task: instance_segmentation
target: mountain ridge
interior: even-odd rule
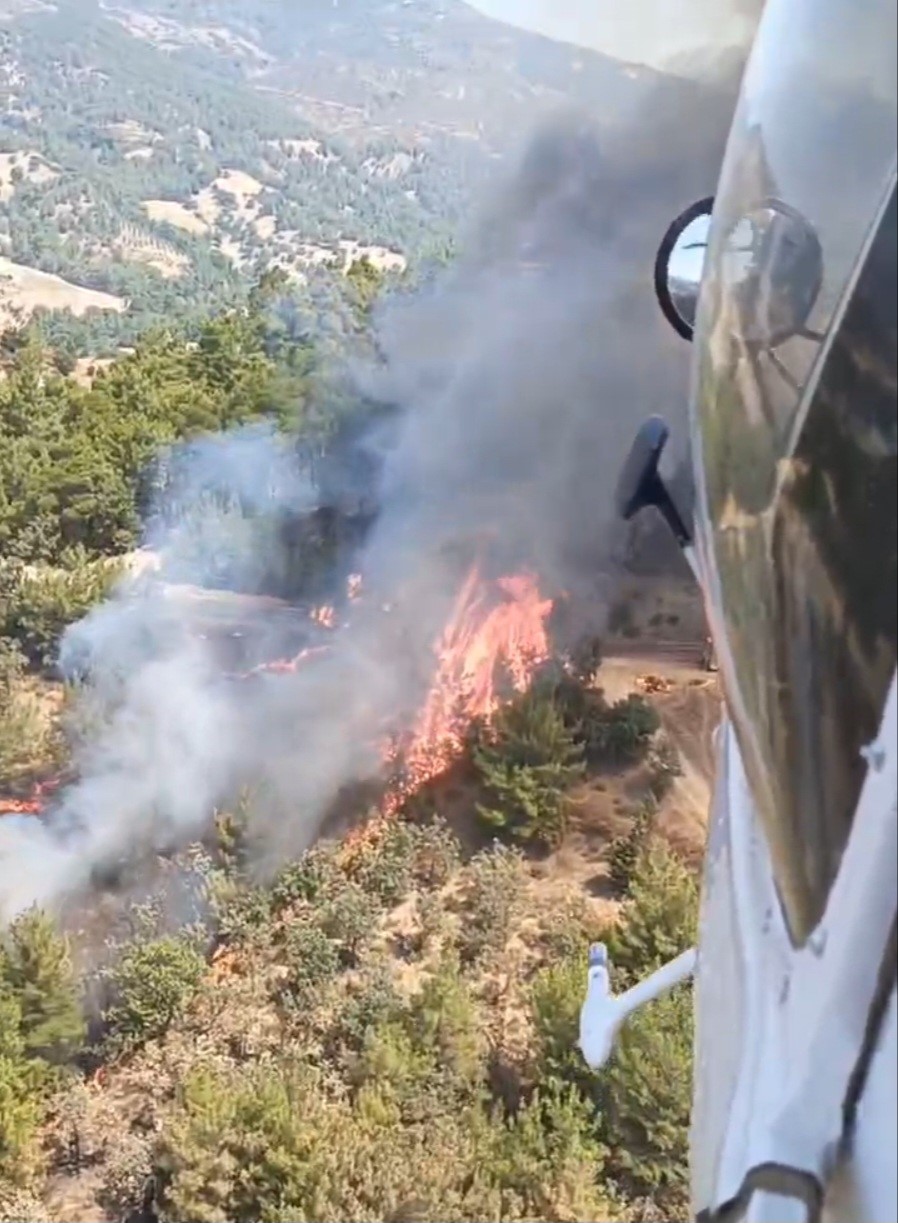
[[[10,165],[0,197],[0,253],[17,264],[129,302],[127,312],[87,315],[78,325],[53,316],[47,326],[71,334],[78,349],[101,353],[158,323],[200,318],[240,296],[259,274],[274,264],[303,279],[329,264],[345,269],[347,249],[396,270],[443,250],[502,161],[544,114],[578,105],[605,119],[634,102],[647,82],[625,67],[500,25],[456,0],[362,0],[304,4],[301,23],[289,5],[205,0],[176,5],[170,0],[4,0],[0,5],[0,154]],[[231,189],[238,175],[248,191]]]

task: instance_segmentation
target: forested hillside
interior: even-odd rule
[[[643,87],[639,74],[496,25],[454,0],[0,0],[0,1223],[221,1223],[668,1220],[686,1218],[692,1022],[688,989],[640,1013],[602,1074],[589,1073],[576,1047],[589,941],[607,941],[620,989],[693,943],[715,685],[686,661],[647,675],[641,645],[694,635],[695,591],[633,572],[604,626],[632,650],[624,663],[570,595],[481,521],[431,543],[427,480],[400,480],[386,497],[379,479],[405,416],[375,376],[388,362],[373,308],[447,258],[473,201],[540,114],[573,100],[607,121]],[[474,447],[476,411],[450,424]],[[384,517],[393,531],[365,552]],[[488,403],[469,391],[458,410]],[[563,156],[580,167],[576,138]]]
[[[600,642],[557,648],[491,716],[471,719],[446,771],[419,785],[400,758],[384,782],[341,797],[339,821],[314,848],[259,873],[258,839],[271,800],[250,785],[232,805],[208,810],[200,839],[160,854],[142,848],[52,912],[30,908],[0,935],[0,1220],[237,1221],[276,1220],[651,1220],[684,1218],[692,1027],[688,993],[658,1004],[632,1025],[612,1066],[599,1077],[586,1071],[575,1045],[587,945],[596,936],[609,941],[621,986],[690,944],[696,919],[695,830],[683,837],[696,774],[674,738],[716,699],[690,671],[665,686],[658,705],[637,690],[605,695]],[[161,485],[177,480],[177,442],[241,426],[264,427],[306,464],[376,410],[334,380],[282,278],[268,276],[249,292],[247,305],[203,323],[194,344],[157,330],[85,387],[54,369],[57,356],[31,331],[8,354],[0,404],[0,868],[8,872],[17,821],[41,818],[43,798],[79,775],[110,716],[83,680],[60,681],[56,664],[61,633],[105,597],[121,573],[115,560],[141,540]],[[269,588],[286,575],[300,602],[338,576],[341,536],[302,512],[292,520],[282,566],[258,581]],[[359,264],[328,299],[344,355],[363,347],[376,277]],[[190,568],[228,580],[228,559],[206,552]],[[237,531],[218,543],[252,555],[255,536]],[[258,504],[247,520],[267,532],[272,522]]]
[[[342,820],[369,833],[324,841],[259,878],[256,840],[267,797],[249,788],[234,806],[210,811],[202,839],[161,857],[140,852],[55,915],[31,908],[0,935],[0,1221],[240,1221],[450,1219],[666,1220],[684,1218],[692,1027],[688,993],[654,1005],[626,1033],[614,1062],[601,1076],[587,1072],[575,1047],[587,945],[598,936],[610,943],[620,987],[691,943],[696,916],[695,836],[670,838],[690,790],[678,791],[686,764],[672,736],[712,696],[688,672],[656,708],[643,694],[606,698],[598,643],[587,653],[556,655],[492,718],[472,721],[449,774],[404,795],[387,823],[371,807],[371,790],[343,799]],[[4,840],[6,822],[41,817],[29,796],[74,776],[99,729],[90,686],[52,679],[62,630],[108,594],[120,571],[108,562],[137,542],[160,469],[152,460],[179,440],[245,423],[262,422],[305,453],[326,450],[335,428],[372,410],[320,377],[315,349],[284,329],[282,310],[272,310],[271,283],[256,287],[249,308],[208,321],[195,346],[157,332],[85,389],[57,372],[35,335],[10,360],[0,396],[0,868],[16,843]],[[340,539],[300,534],[287,571],[299,595],[333,572]],[[349,283],[347,342],[364,342],[364,292]]]
[[[326,263],[345,268],[364,253],[382,269],[398,271],[442,255],[496,164],[548,109],[578,99],[612,115],[616,98],[639,88],[639,81],[592,55],[584,65],[570,51],[492,23],[456,0],[404,3],[303,4],[301,13],[286,0],[256,5],[214,0],[196,4],[2,1],[0,21],[0,321],[11,325],[44,310],[67,310],[46,317],[46,333],[79,354],[104,355],[162,320],[192,326],[219,307],[240,301],[247,284],[273,265],[312,282]]]

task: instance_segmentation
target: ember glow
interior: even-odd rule
[[[0,797],[0,817],[16,815],[30,815],[37,816],[41,815],[48,799],[62,784],[62,778],[52,778],[46,781],[34,785],[28,798],[22,799],[16,799]]]
[[[327,605],[314,608],[310,613],[310,618],[313,623],[321,627],[329,629],[335,627],[337,616],[336,609],[332,606]]]
[[[328,652],[329,646],[306,647],[290,658],[277,659],[257,665],[249,670],[230,677],[239,680],[246,680],[256,676],[267,674],[278,675],[293,674],[297,672],[304,663],[313,657],[322,655]]]

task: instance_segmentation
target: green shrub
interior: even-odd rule
[[[579,955],[544,965],[530,986],[530,1009],[534,1032],[534,1075],[539,1085],[575,1090],[589,1106],[596,1135],[606,1153],[606,1174],[627,1199],[650,1198],[666,1218],[684,1217],[688,1206],[688,1131],[691,1102],[692,1048],[691,990],[685,988],[647,1006],[623,1026],[611,1062],[595,1075],[588,1070],[578,1049],[579,1021],[587,985],[586,956]],[[649,839],[640,851],[618,925],[607,935],[614,991],[619,992],[693,944],[697,911],[697,889],[694,879],[661,841]]]
[[[595,1135],[595,1120],[590,1103],[574,1089],[550,1085],[540,1089],[508,1124],[499,1151],[496,1174],[505,1196],[511,1194],[521,1203],[516,1218],[547,1220],[601,1220],[606,1223],[620,1217],[601,1187],[605,1151]]]
[[[357,1054],[363,1047],[370,1032],[389,1020],[401,1014],[403,1006],[389,972],[382,964],[367,973],[354,991],[349,994],[334,1018],[327,1044],[329,1053],[334,1060],[340,1062],[344,1060],[347,1054]]]
[[[416,1046],[406,1018],[403,1013],[386,1020],[366,1033],[361,1051],[351,1062],[349,1077],[354,1088],[361,1093],[365,1110],[370,1111],[375,1102],[380,1116],[409,1124],[430,1119],[441,1110],[433,1088],[437,1069],[429,1051]]]
[[[334,894],[322,904],[316,915],[322,931],[337,943],[341,963],[345,966],[352,967],[358,964],[361,954],[376,934],[382,911],[376,899],[365,892],[358,883],[351,880],[344,882]]]
[[[70,959],[68,945],[48,916],[34,908],[14,921],[0,941],[0,1197],[4,1179],[14,1187],[25,1187],[41,1161],[37,1137],[53,1088],[59,1083],[60,1067],[78,1054],[84,1042],[85,1025],[81,1007],[81,992]]]
[[[503,952],[523,906],[526,877],[523,859],[519,851],[495,844],[492,848],[477,855],[468,865],[462,883],[460,906],[462,917],[458,941],[459,954],[463,965],[473,965]]]
[[[215,812],[215,843],[216,855],[221,867],[230,874],[239,875],[246,865],[250,851],[249,838],[249,829],[251,810],[251,796],[245,791],[233,810]]]
[[[293,1007],[307,1011],[315,1005],[320,988],[340,972],[340,945],[312,920],[299,920],[289,923],[283,938],[283,957],[289,973],[282,989]]]
[[[583,955],[545,964],[537,973],[530,985],[529,1000],[535,1040],[534,1049],[536,1082],[550,1086],[576,1087],[588,1100],[594,1095],[594,1086],[579,1049],[579,1023],[587,982],[587,961]]]
[[[344,1099],[327,1100],[313,1075],[285,1066],[256,1068],[233,1076],[198,1068],[189,1077],[157,1148],[157,1207],[161,1223],[190,1219],[200,1223],[285,1223],[292,1220],[382,1220],[515,1218],[504,1209],[491,1157],[497,1145],[482,1114],[472,1109],[404,1125],[374,1091],[364,1088],[352,1106]]]
[[[694,945],[697,935],[699,891],[695,877],[660,838],[649,837],[639,856],[622,909],[621,920],[608,939],[608,948],[617,992],[631,984]]]
[[[65,569],[32,569],[21,567],[0,572],[0,635],[18,643],[30,664],[37,667],[47,667],[54,661],[61,636],[66,628],[82,618],[91,608],[105,599],[120,576],[120,568],[105,562],[82,562]]]
[[[298,860],[283,867],[273,882],[271,889],[273,904],[276,911],[300,902],[314,903],[330,892],[341,875],[336,859],[337,846],[332,843],[323,842],[311,847]]]
[[[459,867],[461,856],[460,842],[443,819],[435,818],[426,824],[413,827],[412,879],[415,884],[423,889],[438,889],[444,886]]]
[[[481,818],[491,826],[507,831],[514,839],[551,846],[557,844],[564,832],[568,789],[583,775],[582,749],[574,740],[555,701],[541,690],[535,689],[504,706],[474,749],[473,757],[486,793],[486,802],[477,807]]]
[[[228,873],[216,869],[209,876],[206,887],[206,894],[209,902],[211,923],[220,939],[229,942],[260,945],[269,942],[272,926],[272,897],[270,891],[264,887],[247,885]]]
[[[657,805],[653,799],[643,804],[635,815],[630,829],[612,842],[608,857],[610,881],[619,894],[626,893],[639,863],[645,852],[657,814]]]
[[[301,1076],[285,1068],[261,1067],[230,1075],[200,1066],[190,1072],[181,1089],[179,1103],[158,1143],[156,1154],[156,1206],[160,1219],[179,1223],[186,1218],[198,1223],[262,1223],[267,1220],[315,1218],[318,1194],[326,1167],[324,1155],[335,1126],[348,1119],[335,1104],[329,1110],[319,1092]]]
[[[128,1051],[164,1035],[198,990],[206,969],[204,959],[190,935],[182,934],[134,942],[126,947],[117,962],[104,973],[113,998],[103,1014],[109,1047],[114,1052]]]
[[[688,1207],[688,1131],[691,1102],[692,1062],[692,988],[683,988],[647,1006],[623,1027],[615,1055],[599,1078],[599,1113],[609,1151],[608,1168],[630,1197],[650,1196],[666,1217],[680,1217]],[[620,991],[695,944],[699,889],[693,876],[660,839],[649,837],[642,849],[633,872],[619,924],[608,941],[615,991]]]
[[[7,1182],[10,1188],[27,1184],[36,1159],[35,1140],[44,1111],[35,1064],[26,1057],[21,1005],[6,983],[0,982],[0,1201],[3,1195],[3,1181]]]
[[[54,921],[36,907],[16,919],[0,943],[0,985],[4,986],[19,1008],[21,1033],[25,1055],[55,1065],[62,1065],[77,1056],[83,1045],[86,1030],[82,1007],[81,989],[72,964],[67,940],[58,933]]]
[[[415,829],[399,820],[393,820],[388,825],[376,845],[362,856],[353,873],[353,878],[365,892],[374,898],[383,906],[392,907],[405,897],[412,886],[413,876],[413,860],[415,852]]]
[[[693,1034],[691,989],[681,989],[642,1008],[622,1029],[614,1056],[599,1078],[598,1109],[602,1135],[608,1147],[607,1170],[630,1198],[649,1197],[665,1218],[686,1218],[689,1210],[689,1129],[692,1101],[692,1048]]]
[[[367,1106],[376,1099],[380,1109],[406,1124],[422,1123],[454,1111],[478,1099],[485,1082],[487,1048],[480,1014],[469,989],[452,957],[445,957],[410,1001],[398,1003],[366,1034],[359,1055],[350,1061],[350,1078],[356,1091],[364,1091]]]
[[[588,719],[582,726],[583,741],[587,760],[596,766],[631,764],[643,758],[661,724],[659,715],[652,705],[640,693],[631,695],[609,706],[604,701],[593,705]]]
[[[434,974],[427,979],[422,988],[412,999],[408,1011],[409,1027],[416,1048],[428,1053],[437,1067],[444,1086],[456,1093],[472,1094],[484,1078],[486,1049],[481,1020],[469,988],[451,957],[444,957]]]

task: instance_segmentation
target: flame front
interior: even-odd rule
[[[549,647],[546,624],[554,603],[542,597],[535,577],[529,573],[499,578],[492,585],[483,582],[478,565],[474,565],[462,587],[449,622],[437,647],[437,673],[403,756],[403,778],[388,794],[383,806],[385,815],[393,814],[412,793],[447,769],[458,754],[466,728],[473,719],[492,716],[499,703],[498,685],[502,671],[516,691],[525,690],[536,666],[548,657]]]
[[[0,817],[16,815],[24,815],[41,816],[48,799],[63,783],[63,779],[55,777],[33,785],[30,796],[26,799],[16,799],[0,797]]]
[[[448,623],[436,646],[437,666],[432,685],[410,734],[390,741],[385,753],[387,764],[401,764],[401,776],[391,786],[380,807],[380,816],[350,837],[344,849],[352,853],[377,837],[384,825],[417,790],[448,769],[460,753],[465,733],[474,718],[489,718],[500,704],[502,679],[518,692],[526,689],[537,665],[549,656],[547,622],[554,603],[541,595],[536,578],[528,572],[484,582],[479,566],[475,564],[462,585]],[[328,652],[328,644],[305,648],[292,658],[265,663],[230,678],[243,679],[266,673],[294,673],[309,659]],[[35,787],[28,799],[0,799],[0,814],[41,814],[49,793],[60,784],[56,780]],[[337,625],[333,609],[327,607],[314,610],[310,617],[321,628]],[[361,580],[354,574],[349,584],[350,602],[361,594]]]

